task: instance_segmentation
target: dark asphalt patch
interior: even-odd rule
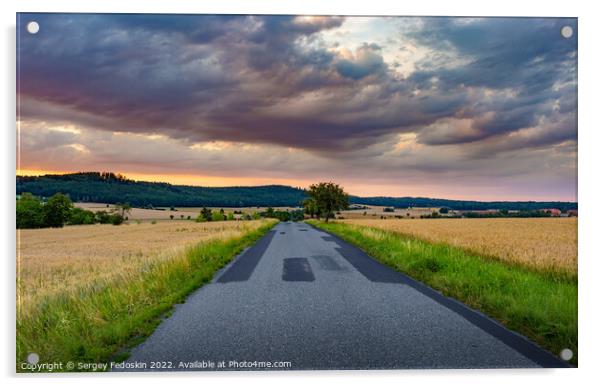
[[[312,257],[318,264],[321,269],[332,271],[342,271],[343,269],[332,257],[325,255],[314,255],[316,256],[312,256]]]
[[[337,250],[341,255],[365,277],[372,282],[391,283],[404,283],[403,277],[397,272],[383,265],[370,257],[358,248],[346,243],[343,243],[333,237],[326,241],[332,241],[338,244],[339,246]]]
[[[335,242],[336,244],[337,240],[332,236],[329,235],[325,236],[321,236],[322,239],[329,242]]]
[[[306,229],[299,229],[299,231],[303,231],[304,232],[308,230]]]
[[[287,232],[280,232],[280,234],[285,234]]]
[[[338,243],[337,251],[364,276],[374,282],[398,283],[407,285],[461,316],[473,324],[501,341],[521,354],[544,368],[562,368],[571,367],[568,363],[563,361],[551,353],[541,348],[523,336],[508,329],[496,321],[481,313],[470,308],[458,300],[445,296],[427,285],[415,280],[404,274],[387,267],[378,262],[358,248],[337,237],[331,236],[321,236],[324,240]]]
[[[314,281],[315,279],[312,269],[307,258],[285,258],[283,261],[283,270],[282,279],[285,281]]]
[[[264,236],[235,261],[231,266],[217,281],[218,283],[237,282],[248,280],[264,253],[270,244],[275,233],[273,230]]]

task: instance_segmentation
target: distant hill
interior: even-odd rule
[[[172,185],[167,183],[132,181],[118,174],[108,173],[87,172],[61,175],[49,175],[34,177],[18,176],[16,181],[17,193],[27,192],[44,197],[48,197],[57,192],[68,194],[73,201],[110,203],[127,202],[134,206],[143,207],[151,205],[157,207],[167,206],[198,207],[204,206],[213,207],[277,206],[298,206],[305,198],[304,190],[287,186],[275,185],[252,187],[203,187],[179,185]]]
[[[201,187],[152,182],[132,181],[118,174],[110,173],[87,172],[59,175],[50,175],[30,177],[26,176],[17,176],[16,185],[18,194],[26,192],[47,198],[57,192],[68,194],[74,201],[107,203],[126,202],[138,207],[153,206],[158,207],[179,206],[198,207],[202,206],[219,207],[270,206],[299,206],[306,197],[305,192],[301,189],[288,186],[273,185],[250,187]],[[356,204],[397,207],[401,208],[414,207],[447,207],[457,210],[485,210],[489,209],[530,210],[557,208],[562,210],[577,209],[577,202],[513,202],[509,201],[491,202],[452,200],[415,197],[364,197],[350,196],[350,202]]]
[[[417,207],[447,207],[456,210],[485,210],[492,209],[521,210],[530,211],[544,209],[556,208],[561,210],[578,209],[578,204],[574,202],[545,201],[475,201],[453,200],[433,198],[415,197],[351,197],[349,202],[358,204],[369,205],[384,206],[400,208]]]

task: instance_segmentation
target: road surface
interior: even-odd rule
[[[196,291],[167,318],[146,341],[132,350],[125,367],[131,371],[182,370],[351,369],[474,368],[561,367],[566,365],[554,356],[481,314],[415,281],[380,264],[355,247],[304,223],[281,223],[217,274],[214,281]]]

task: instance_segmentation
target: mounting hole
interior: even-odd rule
[[[39,24],[38,23],[34,21],[30,21],[26,26],[27,31],[31,34],[37,34],[40,28]]]
[[[567,39],[572,37],[573,35],[573,28],[570,26],[565,26],[561,28],[561,32],[560,30],[562,36]]]
[[[573,358],[573,354],[572,350],[566,348],[562,350],[561,349],[560,356],[562,360],[568,361]]]
[[[36,365],[39,361],[39,356],[37,353],[31,352],[33,353],[29,353],[27,357],[27,362],[32,365]]]

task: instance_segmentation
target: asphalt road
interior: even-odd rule
[[[512,332],[478,312],[378,263],[358,249],[328,234],[303,223],[280,223],[272,231],[219,272],[214,281],[196,291],[166,319],[146,341],[133,349],[126,363],[130,366],[147,367],[129,370],[216,370],[222,360],[226,370],[247,370],[270,369],[264,362],[274,363],[287,369],[372,369],[564,367],[565,363],[521,336]]]

